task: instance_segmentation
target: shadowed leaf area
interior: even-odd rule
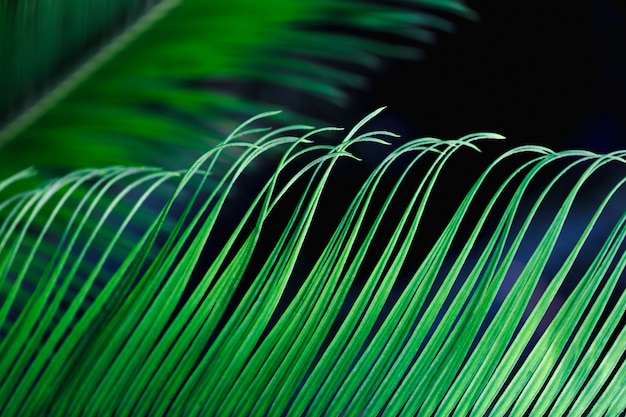
[[[454,20],[471,18],[474,14],[459,0],[402,0],[387,4],[349,0],[303,0],[298,2],[242,0],[217,1],[197,0],[62,0],[54,2],[1,0],[0,5],[0,61],[3,67],[0,82],[0,176],[7,177],[34,164],[45,174],[63,175],[70,169],[107,166],[113,164],[146,164],[171,167],[185,166],[249,116],[282,107],[290,110],[286,120],[315,120],[338,112],[348,103],[349,92],[366,87],[368,77],[389,58],[418,59],[424,46],[433,41],[437,33],[452,30]]]
[[[349,130],[295,126],[258,130],[273,123],[272,114],[263,114],[243,124],[184,171],[115,167],[77,171],[24,192],[12,192],[33,171],[25,171],[1,182],[0,225],[0,405],[1,415],[435,415],[619,415],[626,407],[624,346],[626,198],[625,152],[600,155],[582,151],[553,152],[537,145],[505,150],[490,160],[477,151],[498,148],[501,136],[482,132],[451,141],[428,138],[400,140],[388,131],[368,132],[364,126],[380,109]],[[249,170],[256,160],[270,154],[271,169]],[[227,169],[214,170],[223,153],[234,156]],[[360,156],[378,154],[376,163],[365,163]]]

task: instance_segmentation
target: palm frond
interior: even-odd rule
[[[183,172],[119,168],[80,171],[6,200],[0,207],[1,334],[0,407],[4,415],[247,415],[341,415],[487,415],[619,413],[626,409],[623,395],[626,294],[624,290],[626,232],[624,152],[602,155],[573,151],[556,153],[536,145],[509,150],[485,169],[449,219],[440,219],[428,207],[445,192],[444,175],[467,152],[478,150],[479,141],[502,139],[496,134],[478,134],[451,141],[423,137],[394,147],[351,194],[351,203],[342,208],[333,192],[336,170],[354,167],[358,146],[387,146],[395,135],[387,131],[360,133],[376,111],[348,132],[337,145],[330,137],[336,129],[308,129],[297,126],[259,132],[249,121]],[[273,171],[233,222],[230,196],[256,159],[270,151],[282,154]],[[212,170],[221,153],[237,147],[239,156],[225,173]],[[424,249],[426,224],[442,221],[440,237]],[[0,184],[8,188],[30,174],[28,170]],[[328,204],[334,217],[323,215]],[[170,200],[159,200],[166,190]]]
[[[114,163],[130,164],[147,163],[170,164],[172,158],[163,157],[182,147],[203,150],[236,125],[236,121],[268,109],[273,103],[258,98],[248,99],[229,88],[232,82],[257,81],[275,88],[292,89],[308,97],[317,97],[324,103],[340,104],[346,100],[345,88],[362,86],[364,81],[359,71],[379,64],[381,58],[415,56],[423,44],[431,40],[434,32],[450,29],[450,17],[454,15],[472,16],[459,0],[409,0],[387,5],[346,0],[338,1],[312,0],[294,2],[270,1],[140,0],[129,1],[65,0],[53,5],[37,1],[25,3],[1,2],[0,17],[3,33],[0,43],[0,60],[3,64],[3,75],[0,86],[0,119],[7,124],[0,132],[0,176],[5,177],[32,164],[42,169],[95,167]],[[81,158],[67,158],[78,153]]]

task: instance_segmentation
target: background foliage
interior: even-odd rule
[[[3,63],[3,82],[0,97],[0,114],[7,124],[0,134],[0,145],[3,149],[0,176],[5,177],[32,164],[41,169],[79,168],[112,164],[154,163],[170,166],[191,163],[207,145],[213,145],[243,119],[277,105],[269,100],[240,93],[242,80],[294,92],[322,105],[340,105],[347,100],[344,89],[364,86],[363,70],[379,66],[383,57],[417,57],[422,45],[433,40],[433,33],[451,29],[449,22],[440,16],[473,15],[457,0],[422,0],[394,2],[387,5],[374,2],[308,0],[299,2],[238,0],[230,1],[183,0],[114,2],[87,0],[69,0],[53,4],[46,2],[11,2],[3,0],[1,14],[3,33],[0,43],[0,59]],[[309,107],[290,110],[316,116]],[[185,155],[185,148],[196,151]]]

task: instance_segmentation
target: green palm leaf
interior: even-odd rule
[[[455,15],[472,16],[459,0],[411,0],[387,5],[346,0],[338,1],[311,0],[291,2],[277,0],[251,1],[164,0],[159,2],[144,0],[122,1],[68,0],[52,3],[39,1],[15,2],[3,0],[0,4],[0,60],[3,70],[0,82],[0,124],[6,124],[0,132],[0,177],[6,177],[32,164],[42,169],[83,168],[117,163],[128,164],[147,163],[172,166],[171,153],[177,151],[179,158],[191,158],[179,148],[191,149],[193,158],[241,120],[276,105],[260,98],[247,99],[231,89],[231,83],[256,82],[276,88],[296,90],[309,100],[317,98],[328,105],[346,102],[345,89],[363,86],[362,70],[379,64],[380,58],[417,56],[420,46],[432,39],[433,32],[450,29],[449,18]]]
[[[626,409],[623,395],[626,297],[623,285],[626,237],[624,153],[555,152],[533,145],[508,151],[488,167],[471,187],[433,244],[423,249],[425,223],[434,221],[428,207],[445,192],[444,173],[482,141],[502,138],[495,134],[478,134],[451,141],[423,138],[394,147],[353,192],[350,205],[334,208],[335,221],[322,215],[325,206],[332,203],[335,172],[343,166],[354,167],[358,146],[384,146],[396,136],[389,132],[359,132],[377,111],[347,133],[338,144],[331,139],[334,129],[309,129],[296,126],[261,132],[246,123],[184,172],[121,168],[80,171],[10,198],[0,205],[1,343],[0,406],[4,415],[283,415],[378,415],[514,415],[571,414],[617,415]],[[283,156],[230,228],[223,229],[233,208],[230,197],[256,160],[271,151]],[[212,170],[221,153],[237,148],[239,155],[225,173]],[[0,184],[9,189],[32,173],[25,171]],[[603,193],[587,193],[600,179]],[[585,264],[580,261],[582,252],[591,257]],[[309,242],[322,240],[320,248]]]

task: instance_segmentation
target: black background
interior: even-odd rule
[[[468,1],[467,4],[481,16],[477,22],[459,22],[454,33],[438,34],[436,43],[427,47],[425,58],[418,62],[394,62],[375,80],[371,89],[357,98],[356,110],[362,115],[381,105],[387,105],[388,109],[380,122],[382,127],[401,133],[405,137],[433,136],[446,139],[457,138],[466,134],[483,131],[497,132],[507,137],[509,145],[540,144],[556,150],[571,149],[585,149],[600,152],[625,149],[626,143],[626,2],[614,0],[560,3],[556,2],[500,1]]]

